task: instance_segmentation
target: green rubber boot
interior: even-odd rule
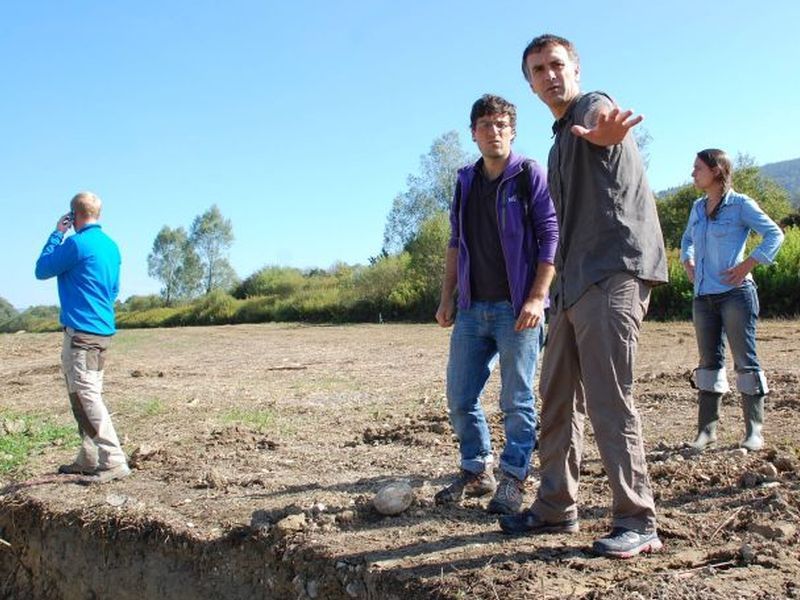
[[[764,440],[763,442],[762,431],[764,416],[764,395],[756,395],[742,394],[742,405],[746,428],[746,436],[745,440],[741,442],[740,446],[750,451],[757,451],[763,448]]]
[[[708,446],[716,442],[716,434],[720,408],[722,393],[700,390],[698,394],[698,432],[694,442],[690,444],[693,449],[699,451],[703,450]]]

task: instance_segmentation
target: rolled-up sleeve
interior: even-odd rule
[[[696,219],[696,203],[690,211],[688,222],[681,239],[681,246],[680,259],[683,264],[688,260],[694,261],[695,249],[694,245],[693,232],[694,226]]]

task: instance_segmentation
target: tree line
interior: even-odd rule
[[[463,150],[457,132],[449,132],[434,140],[428,153],[421,157],[419,172],[408,176],[405,189],[394,198],[385,226],[381,251],[364,265],[337,263],[327,269],[301,269],[269,264],[240,281],[229,262],[227,254],[234,240],[233,227],[216,205],[194,219],[189,229],[164,227],[158,233],[148,258],[148,273],[163,284],[159,295],[133,296],[118,304],[118,325],[123,328],[279,321],[336,322],[377,322],[389,320],[431,321],[438,302],[446,245],[450,234],[448,214],[458,168],[475,159]],[[732,181],[735,189],[756,199],[768,215],[785,228],[786,239],[774,266],[757,266],[753,273],[758,286],[763,316],[795,316],[800,314],[800,215],[792,209],[787,191],[762,174],[750,156],[738,156]],[[692,203],[700,195],[691,183],[674,189],[656,202],[668,253],[670,284],[654,289],[648,317],[659,319],[690,319],[692,288],[679,261],[679,245]],[[58,327],[58,307],[33,307],[21,313],[0,297],[0,331],[47,330]],[[636,139],[646,145],[647,136]]]

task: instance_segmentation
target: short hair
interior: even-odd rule
[[[718,168],[719,170],[714,179],[722,184],[724,194],[731,189],[733,172],[732,163],[727,153],[720,149],[712,148],[702,150],[697,153],[697,158],[712,170]]]
[[[483,116],[501,114],[507,114],[509,119],[512,130],[516,130],[516,108],[514,104],[499,96],[490,94],[483,94],[472,106],[470,117],[470,128],[474,131],[476,127],[477,120]]]
[[[84,191],[75,195],[70,202],[71,210],[85,218],[94,219],[99,218],[101,210],[102,203],[99,197],[93,193],[88,191]]]
[[[529,76],[526,65],[526,61],[529,54],[533,53],[537,53],[550,46],[559,45],[563,46],[566,50],[570,58],[577,64],[579,64],[579,57],[575,46],[568,39],[552,34],[544,34],[534,38],[526,47],[523,53],[522,58],[521,66],[523,74],[526,80],[529,81]]]

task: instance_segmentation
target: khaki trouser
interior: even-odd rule
[[[102,469],[110,468],[127,462],[106,407],[102,399],[102,394],[105,353],[110,344],[110,338],[78,332],[70,328],[65,328],[62,350],[62,367],[64,372],[73,413],[78,425],[82,443],[76,462],[89,466],[98,466]]]
[[[540,389],[542,399],[540,447],[541,482],[533,510],[543,521],[554,522],[577,518],[577,501],[580,465],[584,439],[584,419],[588,413],[613,495],[612,512],[614,527],[651,531],[656,529],[655,510],[648,477],[639,416],[634,406],[632,391],[634,362],[640,329],[649,301],[649,286],[629,274],[619,273],[591,286],[573,306],[554,315],[549,331],[543,360]]]

